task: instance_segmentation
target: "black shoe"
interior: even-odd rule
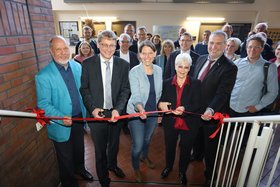
[[[179,176],[180,182],[182,186],[186,186],[187,185],[187,181],[186,174],[185,173],[181,173],[180,171]]]
[[[161,172],[161,179],[163,179],[167,177],[168,177],[168,176],[172,169],[167,167]]]
[[[77,174],[83,178],[84,180],[89,181],[94,181],[92,174],[86,170],[84,170],[77,173]]]
[[[109,168],[109,171],[112,171],[116,176],[120,178],[124,178],[125,176],[124,172],[118,167],[114,167],[116,168]]]

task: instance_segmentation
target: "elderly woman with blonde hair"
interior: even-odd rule
[[[179,160],[179,177],[180,181],[183,186],[187,185],[186,171],[190,160],[190,155],[193,144],[198,132],[199,126],[199,119],[195,116],[185,113],[185,111],[192,112],[200,112],[201,88],[201,81],[194,79],[188,75],[192,62],[192,60],[189,54],[184,53],[178,55],[175,60],[175,68],[176,72],[175,76],[168,79],[164,81],[162,95],[158,106],[162,111],[171,109],[174,112],[163,115],[162,123],[164,131],[165,145],[166,149],[165,153],[166,165],[161,174],[162,179],[167,177],[172,170],[175,159],[177,141],[180,141],[179,146],[180,153]]]
[[[225,51],[224,53],[227,58],[233,61],[234,61],[240,58],[240,55],[235,54],[235,53],[239,48],[241,44],[241,40],[240,39],[235,37],[230,37],[232,38],[228,38],[226,45]]]
[[[172,40],[168,39],[166,40],[164,40],[161,45],[162,45],[160,52],[160,53],[156,58],[156,65],[160,66],[162,70],[163,73],[164,71],[164,69],[171,53],[175,50],[174,44]]]

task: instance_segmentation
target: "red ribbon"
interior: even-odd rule
[[[228,118],[231,117],[227,114],[224,114],[217,112],[214,114],[215,115],[210,117],[213,118],[215,120],[219,120],[218,126],[215,132],[208,137],[212,139],[213,139],[213,137],[214,139],[219,131],[220,131],[222,124],[224,124],[224,118]]]
[[[67,119],[63,117],[59,117],[45,116],[45,111],[41,109],[29,109],[27,110],[32,110],[32,112],[38,114],[36,115],[36,119],[43,127],[47,124],[50,124],[50,120],[63,120]],[[171,110],[167,110],[163,111],[152,111],[141,113],[136,113],[124,115],[123,115],[113,118],[117,120],[130,118],[134,117],[138,117],[142,115],[153,114],[158,113],[156,114],[163,113],[169,113],[173,111]],[[224,122],[224,118],[229,118],[229,116],[228,114],[224,114],[217,112],[214,114],[215,115],[210,117],[214,119],[215,120],[219,120],[218,126],[216,130],[213,134],[208,137],[211,138],[215,138],[215,137],[220,130],[222,125]],[[110,118],[73,118],[70,120],[75,121],[108,121],[112,119]],[[192,115],[197,115],[201,116],[201,114],[194,113],[190,112],[184,111],[184,113]]]
[[[38,109],[35,108],[31,109],[26,109],[28,110],[32,110],[32,112],[36,114],[36,119],[43,127],[47,124],[50,124],[50,119],[46,117],[45,116],[45,111],[41,109]]]

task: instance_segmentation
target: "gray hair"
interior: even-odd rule
[[[239,38],[235,37],[231,37],[229,38],[228,38],[227,42],[232,41],[234,42],[237,49],[238,49],[241,44],[241,40]]]
[[[266,41],[265,37],[261,34],[257,34],[259,33],[252,35],[247,39],[247,41],[246,45],[248,46],[249,42],[253,40],[254,40],[260,43],[262,48],[264,47]]]
[[[147,32],[147,30],[145,26],[141,26],[137,28],[137,33],[139,30],[143,30],[146,34]]]
[[[213,36],[224,36],[224,43],[226,43],[228,38],[227,34],[223,31],[221,30],[217,30],[213,32],[212,32],[210,36],[210,37]]]
[[[127,40],[131,42],[131,38],[128,34],[124,33],[122,33],[119,37],[119,41],[121,41],[125,38],[129,39]]]
[[[178,55],[177,56],[175,60],[175,66],[177,66],[181,64],[183,62],[187,62],[189,65],[190,67],[192,64],[192,60],[191,56],[187,53],[183,53]]]
[[[64,37],[63,37],[59,35],[56,35],[52,37],[49,41],[49,48],[52,48],[53,46],[53,41],[57,39],[61,39],[62,40],[67,44],[67,43]]]
[[[113,31],[109,30],[105,30],[101,32],[100,32],[97,37],[97,42],[100,43],[103,38],[105,38],[111,40],[115,40],[115,41],[117,40],[117,36],[116,35]]]

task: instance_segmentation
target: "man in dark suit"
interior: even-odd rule
[[[121,34],[118,41],[120,48],[118,51],[117,49],[114,55],[119,57],[127,61],[130,65],[130,69],[131,69],[135,66],[139,64],[139,60],[138,59],[137,54],[129,50],[129,49],[132,44],[131,39],[129,35],[125,33]]]
[[[130,36],[131,40],[131,44],[129,48],[129,50],[137,54],[138,52],[137,41],[133,39],[133,37],[135,33],[135,29],[134,25],[133,25],[130,23],[129,23],[125,25],[124,29],[124,33],[128,34]],[[117,42],[117,46],[116,48],[117,50],[121,48],[120,47],[118,40]]]
[[[223,53],[226,46],[227,36],[223,31],[214,31],[210,36],[208,45],[208,49],[209,55],[204,55],[199,57],[196,64],[194,71],[194,77],[202,81],[202,109],[204,113],[201,118],[203,119],[202,125],[204,136],[205,150],[204,148],[206,170],[205,171],[205,175],[206,179],[205,186],[210,186],[210,180],[212,176],[213,172],[218,142],[218,134],[215,138],[211,139],[208,137],[216,130],[217,126],[217,122],[210,118],[215,112],[219,112],[224,113],[229,111],[229,101],[232,90],[236,80],[237,68],[230,60],[225,57]]]
[[[192,76],[194,67],[198,57],[200,55],[191,50],[192,42],[193,44],[193,39],[191,34],[187,32],[186,32],[182,34],[181,34],[179,42],[180,46],[180,50],[175,51],[171,53],[166,65],[163,77],[165,79],[167,79],[174,76],[176,74],[175,67],[175,60],[178,54],[184,53],[188,53],[191,56],[192,60],[192,64],[191,69],[189,73],[190,76]]]
[[[110,121],[102,121],[90,122],[89,126],[91,129],[91,133],[95,148],[96,165],[96,169],[99,180],[102,187],[108,187],[110,183],[109,173],[108,170],[112,171],[118,177],[124,178],[126,176],[117,164],[117,156],[119,148],[119,138],[121,127],[115,118],[119,116],[125,108],[130,92],[129,82],[128,80],[129,64],[124,60],[113,55],[115,51],[117,38],[113,31],[105,30],[98,35],[98,46],[100,50],[100,55],[96,55],[87,59],[83,62],[82,69],[81,85],[80,90],[85,106],[90,116],[96,118],[111,117]]]

